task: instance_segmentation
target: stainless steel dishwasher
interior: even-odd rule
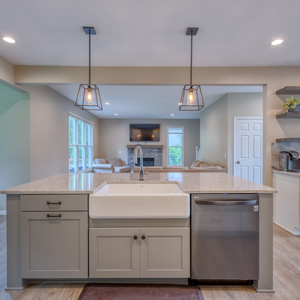
[[[191,200],[191,280],[253,280],[258,279],[259,273],[259,198],[257,194],[193,194]]]

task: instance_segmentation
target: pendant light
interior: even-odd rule
[[[103,108],[101,100],[99,88],[95,84],[91,84],[91,35],[96,35],[96,31],[95,31],[94,27],[83,27],[85,34],[89,35],[89,80],[88,84],[80,84],[79,87],[75,105],[83,110],[103,110]]]
[[[179,105],[179,110],[182,111],[200,111],[204,106],[204,102],[200,84],[198,85],[193,84],[192,79],[192,68],[193,46],[193,36],[197,35],[198,29],[197,27],[189,27],[186,32],[186,35],[191,36],[191,49],[190,70],[190,82],[188,85],[184,85],[182,92],[181,99]]]

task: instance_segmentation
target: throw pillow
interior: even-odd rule
[[[122,162],[120,158],[115,158],[111,159],[107,159],[107,161],[108,163],[114,165],[112,166],[117,167],[122,166]]]
[[[103,158],[99,158],[101,159],[95,159],[95,163],[98,164],[107,164],[107,160]]]
[[[191,168],[195,167],[199,167],[201,162],[202,161],[196,160],[196,162],[195,160],[191,166]]]

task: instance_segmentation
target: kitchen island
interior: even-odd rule
[[[7,288],[23,288],[30,280],[106,281],[115,282],[126,279],[130,282],[145,282],[145,280],[154,279],[160,283],[167,279],[175,283],[181,282],[185,283],[190,276],[189,256],[190,252],[190,219],[129,219],[125,220],[109,219],[89,219],[89,196],[106,183],[114,184],[139,183],[137,173],[107,174],[83,173],[73,175],[61,174],[32,182],[2,191],[7,195]],[[143,184],[164,183],[176,183],[185,194],[259,194],[259,277],[252,285],[259,291],[273,292],[273,194],[277,190],[222,173],[153,173],[146,175]],[[153,242],[148,249],[143,242],[147,237],[151,237]],[[117,251],[120,246],[125,247],[123,252]],[[149,261],[155,268],[146,267]],[[105,260],[98,255],[100,250]],[[56,253],[56,257],[51,257],[50,253]],[[130,237],[130,247],[128,247],[128,237]]]

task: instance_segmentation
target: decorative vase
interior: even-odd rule
[[[290,108],[289,107],[288,112],[300,112],[300,104],[299,104],[294,108]]]

